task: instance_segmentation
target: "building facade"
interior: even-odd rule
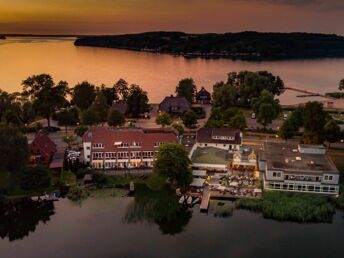
[[[166,143],[173,143],[177,142],[177,135],[174,130],[164,129],[149,129],[133,128],[113,129],[101,127],[92,127],[84,134],[83,139],[84,160],[89,163],[92,168],[101,169],[139,168],[150,168],[152,167],[158,151],[158,147]]]
[[[297,192],[303,192],[336,195],[339,193],[339,172],[330,157],[326,154],[326,150],[323,146],[299,145],[288,143],[266,143],[263,151],[259,159],[260,170],[264,172],[264,188],[267,190],[273,190]]]
[[[180,97],[171,95],[171,96],[165,98],[159,105],[159,111],[178,115],[183,114],[187,112],[192,111],[192,106],[190,102],[184,97]]]
[[[30,161],[31,164],[36,164],[49,165],[52,160],[53,156],[57,150],[56,148],[56,144],[51,140],[47,134],[39,132],[40,133],[37,133],[32,141],[29,141]]]
[[[200,104],[210,104],[211,102],[211,95],[203,86],[200,91],[197,92],[196,97],[196,102]]]

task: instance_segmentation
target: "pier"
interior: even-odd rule
[[[309,97],[316,96],[325,98],[330,99],[334,99],[334,98],[327,96],[324,94],[313,92],[301,89],[290,87],[286,87],[283,89],[288,90],[294,91],[296,92],[303,93],[303,95],[299,95],[296,97]]]

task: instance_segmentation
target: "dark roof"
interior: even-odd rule
[[[211,95],[203,86],[200,91],[197,92],[196,97],[197,101],[199,99],[205,100],[203,99],[206,99],[210,100],[211,99]]]
[[[202,127],[204,128],[200,128],[197,132],[196,141],[199,143],[210,143],[229,144],[241,144],[242,138],[241,140],[241,135],[240,130],[231,128],[208,128]]]
[[[123,100],[119,100],[117,101],[113,101],[112,106],[112,108],[118,111],[123,114],[125,114],[127,110],[127,103]]]
[[[159,105],[159,110],[165,112],[180,113],[184,113],[190,111],[192,106],[190,102],[184,97],[171,96],[169,97],[165,97],[165,98]]]
[[[53,153],[56,152],[56,144],[49,138],[47,134],[43,133],[37,133],[35,136],[35,137],[31,143],[30,144],[31,148],[39,149],[40,153],[48,157]]]
[[[330,157],[326,154],[316,154],[300,153],[297,144],[291,143],[273,143],[269,142],[264,144],[264,157],[260,158],[265,158],[267,164],[267,168],[273,170],[281,170],[285,172],[289,172],[307,174],[321,174],[325,172],[330,173],[338,174],[339,173],[336,167]]]

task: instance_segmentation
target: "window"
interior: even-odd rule
[[[119,146],[119,148],[129,148],[130,146],[130,144],[128,143],[122,142]]]
[[[93,153],[92,154],[92,159],[95,160],[99,160],[103,159],[104,155],[104,153],[102,152],[95,152]]]
[[[104,148],[104,144],[102,143],[94,143],[93,146],[93,148]]]
[[[333,180],[333,176],[331,175],[332,176],[326,175],[324,176],[324,180],[331,181]]]
[[[118,152],[118,158],[121,159],[127,159],[129,156],[129,152]]]
[[[142,143],[140,142],[132,142],[130,147],[133,148],[141,148],[142,147]]]
[[[88,146],[85,148],[88,150],[90,150],[90,147]]]
[[[159,147],[165,143],[163,142],[155,142],[154,145],[154,147]]]
[[[105,155],[105,159],[116,159],[116,153],[114,152],[106,152]]]
[[[273,172],[272,176],[275,177],[281,177],[281,172]]]

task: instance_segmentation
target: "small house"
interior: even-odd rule
[[[196,97],[196,102],[200,104],[210,104],[211,102],[211,95],[203,86],[200,91],[197,92]]]
[[[49,138],[47,134],[43,133],[39,132],[41,133],[36,134],[34,139],[30,142],[29,143],[30,157],[30,163],[37,164],[48,165],[50,164],[55,153],[57,149],[56,148],[56,144]]]

